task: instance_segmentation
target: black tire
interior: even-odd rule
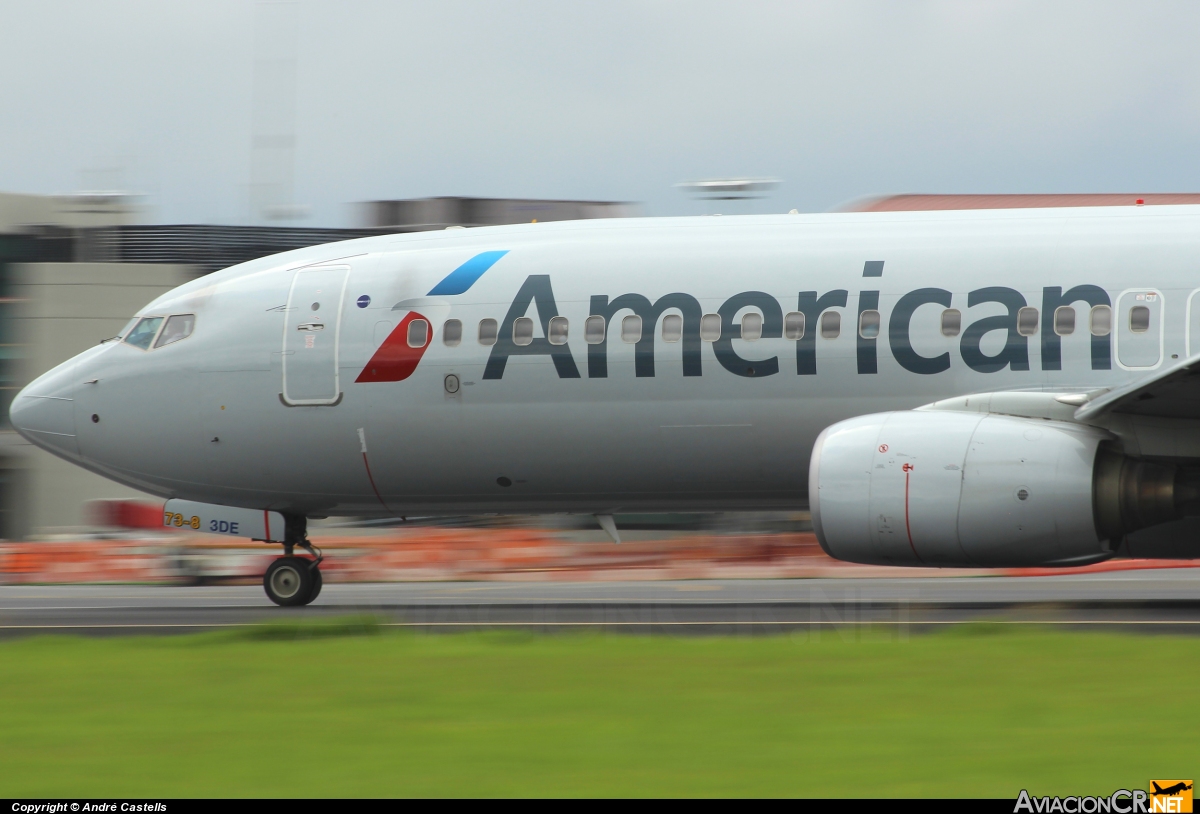
[[[323,586],[323,578],[321,573],[319,567],[315,566],[311,568],[311,572],[313,579],[313,584],[308,601],[310,603],[316,599],[319,595]]]
[[[312,574],[311,561],[303,558],[292,556],[284,556],[274,561],[267,570],[263,579],[264,590],[271,601],[278,605],[287,607],[304,605],[311,601],[314,581]]]

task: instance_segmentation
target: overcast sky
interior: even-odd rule
[[[765,201],[725,205],[722,211],[821,211],[862,195],[893,192],[1200,192],[1200,2],[1052,2],[652,2],[496,2],[364,2],[300,0],[295,5],[295,202],[312,208],[304,225],[353,225],[355,200],[449,195],[606,199],[642,202],[645,214],[666,215],[705,211],[673,186],[680,181],[727,176],[773,176],[784,181]],[[250,0],[80,2],[0,0],[6,35],[0,53],[0,191],[47,193],[118,187],[143,193],[155,222],[248,222],[256,56],[266,55],[259,4]]]

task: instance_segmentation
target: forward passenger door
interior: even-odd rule
[[[287,302],[283,344],[283,401],[290,406],[311,405],[336,405],[341,399],[339,372],[339,349],[343,306],[349,271],[348,266],[326,266],[298,270],[293,279]]]

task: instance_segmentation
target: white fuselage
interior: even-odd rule
[[[565,222],[376,237],[294,251],[217,272],[176,289],[143,309],[140,316],[195,314],[194,332],[184,340],[147,351],[118,340],[95,347],[33,382],[13,403],[13,424],[35,443],[117,481],[166,497],[313,515],[789,509],[806,507],[809,454],[821,429],[850,416],[914,407],[954,395],[1007,390],[1084,390],[1119,385],[1200,350],[1200,207],[1165,207],[720,217]],[[1090,314],[1102,300],[1111,305],[1111,334],[1091,335]],[[431,323],[428,346],[407,349],[407,327],[416,318]],[[1060,336],[1053,328],[1058,307],[1074,309],[1074,331]],[[552,317],[566,318],[566,344],[550,344],[545,333]],[[587,317],[604,316],[604,344],[587,343]],[[527,316],[534,322],[529,344],[513,343],[514,321]],[[740,338],[745,314],[761,316],[761,339]],[[701,335],[702,315],[721,315],[720,339]],[[682,316],[680,341],[663,340],[664,320]],[[479,343],[480,321],[496,320],[497,344]],[[445,344],[446,324],[461,324],[461,342]],[[876,339],[870,313],[859,332],[861,311],[880,313]],[[802,339],[796,334],[794,313],[806,313]],[[834,333],[825,312],[840,313],[840,333]],[[960,311],[961,326],[955,334],[946,310]],[[640,334],[624,318],[643,312]],[[1057,295],[1073,289],[1083,298],[1066,301]]]

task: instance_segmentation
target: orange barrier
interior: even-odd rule
[[[1096,573],[1104,573],[1118,571],[1143,570],[1200,567],[1200,560],[1161,559],[1157,560],[1114,559],[1090,565],[1067,568],[1038,568],[1006,569],[1003,574],[1010,576],[1032,577],[1037,576],[1057,576],[1065,574]]]
[[[9,583],[137,582],[168,582],[176,577],[169,556],[162,545],[149,545],[143,542],[112,541],[96,542],[73,542],[8,543],[0,545],[0,578]]]
[[[316,541],[327,555],[321,568],[329,581],[549,580],[586,580],[599,581],[669,579],[961,576],[1040,576],[1136,569],[1200,566],[1200,561],[1117,560],[1079,568],[1002,570],[913,568],[854,565],[826,557],[811,534],[711,535],[701,534],[622,543],[576,543],[553,531],[530,529],[452,529],[416,527],[363,536],[318,537]],[[218,581],[257,581],[280,551],[278,546],[192,533],[174,533],[151,540],[91,540],[0,544],[0,583],[124,582],[191,583]]]

